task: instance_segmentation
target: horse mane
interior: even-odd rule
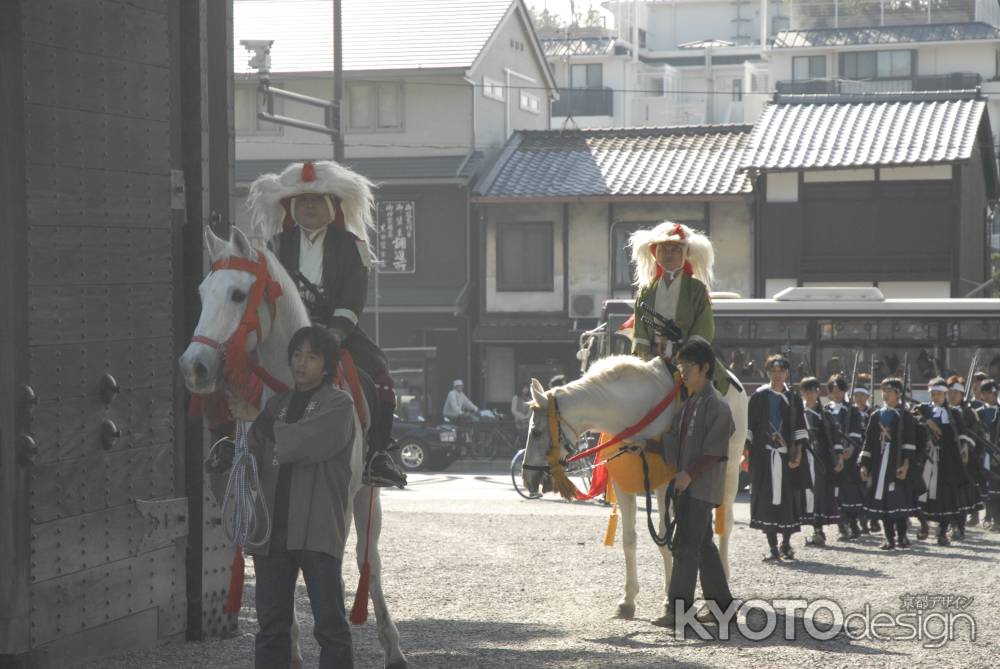
[[[612,355],[596,361],[581,378],[569,383],[566,387],[586,387],[596,384],[640,379],[649,376],[651,372],[656,373],[656,368],[637,357],[632,355]]]

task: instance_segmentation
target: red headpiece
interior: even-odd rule
[[[316,181],[316,175],[315,166],[312,161],[305,161],[301,171],[301,182],[312,182]]]

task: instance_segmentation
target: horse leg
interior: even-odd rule
[[[622,540],[626,571],[626,579],[624,595],[618,603],[615,618],[632,619],[635,613],[635,600],[639,590],[639,583],[637,573],[636,553],[637,543],[636,522],[637,508],[636,495],[623,493],[615,485],[615,492],[621,514]]]
[[[667,546],[658,546],[660,552],[664,563],[665,584],[664,597],[664,615],[670,612],[670,608],[669,595],[673,562],[672,553]],[[658,532],[661,537],[665,535],[667,518],[666,503],[666,493],[667,485],[658,487],[655,492],[658,506],[659,514]]]
[[[360,489],[355,498],[354,507],[354,517],[357,534],[357,547],[356,551],[359,570],[363,568],[364,559],[367,541],[368,560],[370,565],[369,596],[373,605],[379,641],[384,653],[384,661],[386,669],[406,669],[409,665],[399,646],[399,633],[390,613],[383,592],[381,578],[381,562],[378,544],[381,531],[382,513],[379,490],[375,487],[375,495],[371,498],[371,489],[365,486]],[[369,509],[372,513],[369,526]],[[370,525],[370,537],[366,534]]]
[[[729,541],[734,523],[734,500],[730,500],[723,505],[721,509],[723,511],[725,524],[723,531],[719,536],[719,550],[723,568],[727,581],[730,575],[728,554],[729,552]],[[715,512],[718,513],[719,509]]]
[[[290,669],[301,669],[304,665],[299,642],[300,638],[300,628],[298,621],[296,608],[293,601],[293,620],[290,632],[291,636],[291,646],[292,656],[289,665]]]

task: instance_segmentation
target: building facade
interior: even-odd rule
[[[755,294],[767,298],[790,286],[878,286],[888,298],[963,297],[989,279],[992,228],[998,194],[995,153],[985,99],[976,92],[948,93],[906,93],[878,96],[780,96],[766,108],[747,144],[743,165],[754,177],[757,202],[754,257]]]
[[[360,324],[387,352],[402,395],[418,396],[428,415],[438,414],[453,379],[469,376],[471,331],[467,311],[471,287],[469,193],[470,180],[498,153],[514,130],[547,128],[554,85],[523,0],[446,1],[431,4],[385,0],[343,0],[344,103],[341,116],[347,164],[376,182],[377,231],[376,248],[382,264],[369,278],[369,300]],[[323,0],[288,3],[274,0],[236,0],[235,41],[271,39],[271,85],[324,99],[332,98],[331,2]],[[245,198],[247,185],[262,173],[280,171],[289,161],[330,158],[333,147],[324,135],[257,120],[257,73],[247,65],[247,50],[235,47],[237,198]],[[322,110],[287,100],[276,113],[322,124]],[[238,206],[237,225],[246,226],[245,211]]]
[[[752,284],[750,251],[753,207],[750,180],[739,170],[742,148],[750,132],[750,126],[708,126],[679,128],[530,132],[516,133],[492,169],[479,180],[473,198],[477,219],[479,264],[478,321],[473,335],[475,355],[487,389],[483,399],[492,406],[508,404],[515,389],[533,377],[545,380],[559,372],[575,378],[580,366],[575,356],[580,334],[597,325],[605,299],[632,296],[632,265],[625,246],[630,232],[668,220],[685,223],[709,234],[716,248],[716,282],[712,289],[747,294]]]

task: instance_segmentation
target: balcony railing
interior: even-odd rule
[[[560,99],[552,104],[551,116],[613,116],[613,90],[607,87],[590,89],[582,88],[559,88]]]
[[[982,82],[982,77],[976,73],[949,73],[951,74],[918,76],[909,78],[861,81],[836,79],[820,79],[796,81],[780,81],[776,83],[777,94],[805,94],[828,95],[922,91],[971,90],[978,87]]]
[[[791,29],[796,30],[831,28],[853,28],[858,27],[958,23],[980,21],[995,25],[1000,21],[1000,10],[995,0],[791,0],[788,9]]]

